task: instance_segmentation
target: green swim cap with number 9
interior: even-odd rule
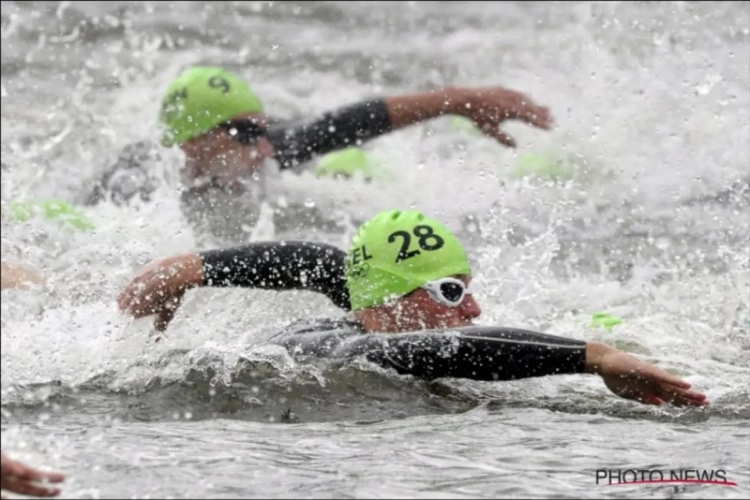
[[[264,108],[259,98],[240,77],[222,68],[216,67],[193,67],[183,72],[171,83],[162,100],[160,119],[167,129],[162,139],[162,144],[167,147],[183,143],[210,130],[240,114],[262,112]]]
[[[354,311],[381,305],[408,294],[430,281],[455,275],[471,275],[471,267],[464,247],[445,225],[415,210],[389,210],[378,214],[360,227],[354,238],[346,259],[347,286],[350,293],[351,306]]]

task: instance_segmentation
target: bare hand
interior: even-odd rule
[[[490,87],[475,89],[461,89],[464,105],[459,107],[458,111],[464,116],[474,121],[482,132],[509,147],[517,147],[514,139],[500,128],[501,124],[508,120],[519,120],[535,127],[547,130],[553,126],[553,120],[549,108],[535,104],[526,94],[500,87]]]
[[[199,286],[203,283],[202,260],[197,254],[185,254],[153,262],[142,268],[133,280],[127,285],[118,298],[118,304],[121,310],[131,314],[138,318],[154,314],[158,315],[153,326],[159,331],[164,331],[174,316],[187,289],[192,287]]]
[[[708,405],[705,394],[690,390],[691,384],[661,369],[640,360],[626,353],[598,343],[589,343],[587,350],[587,358],[586,362],[588,370],[601,375],[607,387],[618,396],[647,404],[660,405],[667,402],[677,406],[703,406]]]
[[[64,474],[50,472],[46,472],[32,468],[18,461],[8,458],[4,455],[0,455],[1,461],[0,489],[22,495],[41,497],[54,497],[60,494],[60,489],[43,486],[36,483],[40,481],[45,481],[53,483],[61,483],[65,478]]]

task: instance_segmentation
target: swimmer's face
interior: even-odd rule
[[[481,315],[481,309],[472,294],[467,293],[460,304],[455,307],[447,306],[433,299],[427,291],[420,288],[396,301],[391,307],[400,331],[410,331],[453,328],[471,325],[473,320]],[[459,279],[468,287],[473,277],[460,275],[452,277]]]
[[[194,163],[198,163],[199,167],[194,169],[194,178],[205,175],[215,178],[231,180],[247,178],[258,172],[264,163],[273,153],[273,148],[265,136],[247,133],[247,127],[254,133],[256,128],[262,132],[267,126],[267,121],[265,115],[256,113],[247,113],[233,117],[231,123],[236,123],[236,127],[220,126],[184,145],[183,150]],[[238,140],[249,135],[251,140],[245,142]]]

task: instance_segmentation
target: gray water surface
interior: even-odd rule
[[[746,498],[750,493],[750,236],[750,5],[746,2],[2,2],[2,197],[81,199],[81,182],[101,172],[127,143],[156,137],[157,104],[170,80],[189,64],[221,64],[245,76],[276,117],[297,119],[370,97],[445,86],[504,85],[523,91],[552,109],[558,125],[549,134],[514,123],[505,128],[519,140],[518,152],[456,129],[447,117],[386,136],[369,145],[395,166],[396,182],[378,185],[314,178],[310,173],[268,172],[268,196],[318,208],[349,229],[332,235],[303,227],[298,234],[345,247],[355,220],[387,208],[413,206],[443,219],[466,240],[476,267],[477,296],[484,310],[480,323],[515,326],[609,343],[682,376],[707,395],[712,406],[702,409],[653,408],[618,399],[594,376],[566,376],[498,383],[441,380],[428,384],[359,363],[302,365],[264,342],[270,332],[298,318],[342,315],[326,299],[312,294],[210,289],[191,291],[166,336],[156,345],[150,339],[150,322],[120,316],[114,299],[138,268],[152,259],[220,244],[188,223],[171,180],[182,159],[177,152],[164,151],[164,184],[153,202],[124,207],[103,204],[86,210],[98,225],[94,234],[69,233],[45,221],[2,225],[2,257],[30,263],[51,277],[48,285],[28,292],[2,292],[2,447],[23,459],[67,473],[64,498],[256,498],[533,498]],[[594,472],[601,468],[724,469],[737,486],[675,485],[597,486]],[[565,150],[581,168],[574,182],[555,184],[510,175],[521,154],[550,149]],[[245,240],[275,239],[279,234],[266,207],[260,207],[260,219]],[[591,314],[604,309],[626,320],[612,331],[589,329]]]

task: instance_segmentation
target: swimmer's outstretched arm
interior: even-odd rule
[[[514,328],[491,328],[471,327],[459,333],[443,332],[388,335],[382,339],[383,349],[374,351],[383,360],[371,359],[381,363],[385,361],[399,372],[427,379],[447,378],[462,378],[487,381],[510,380],[558,374],[583,373],[586,365],[587,342]]]
[[[598,342],[578,340],[513,328],[490,328],[474,327],[465,329],[459,334],[449,332],[390,334],[382,336],[362,336],[347,344],[338,354],[345,357],[363,355],[371,361],[401,373],[429,380],[441,378],[460,378],[484,381],[502,381],[544,376],[587,373],[601,376],[608,389],[623,398],[656,405],[668,402],[677,405],[703,406],[707,404],[705,394],[691,390],[689,383],[657,367],[642,361],[622,351]]]
[[[347,311],[351,308],[345,273],[345,252],[333,246],[319,243],[299,241],[276,241],[255,243],[228,249],[184,254],[156,261],[144,267],[123,291],[118,299],[119,308],[138,317],[159,314],[154,326],[162,332],[171,320],[184,294],[188,289],[205,286],[222,287],[242,287],[272,290],[308,290],[323,293],[337,306]]]
[[[472,119],[483,132],[509,147],[515,147],[515,141],[499,128],[500,123],[510,119],[519,120],[536,127],[546,129],[551,128],[552,120],[548,107],[536,105],[527,95],[500,87],[483,88],[445,88],[432,91],[365,101],[332,111],[309,123],[291,126],[272,126],[268,132],[268,138],[274,149],[274,156],[283,168],[289,168],[309,160],[316,156],[347,147],[360,145],[383,134],[427,120],[446,115],[457,115]]]

